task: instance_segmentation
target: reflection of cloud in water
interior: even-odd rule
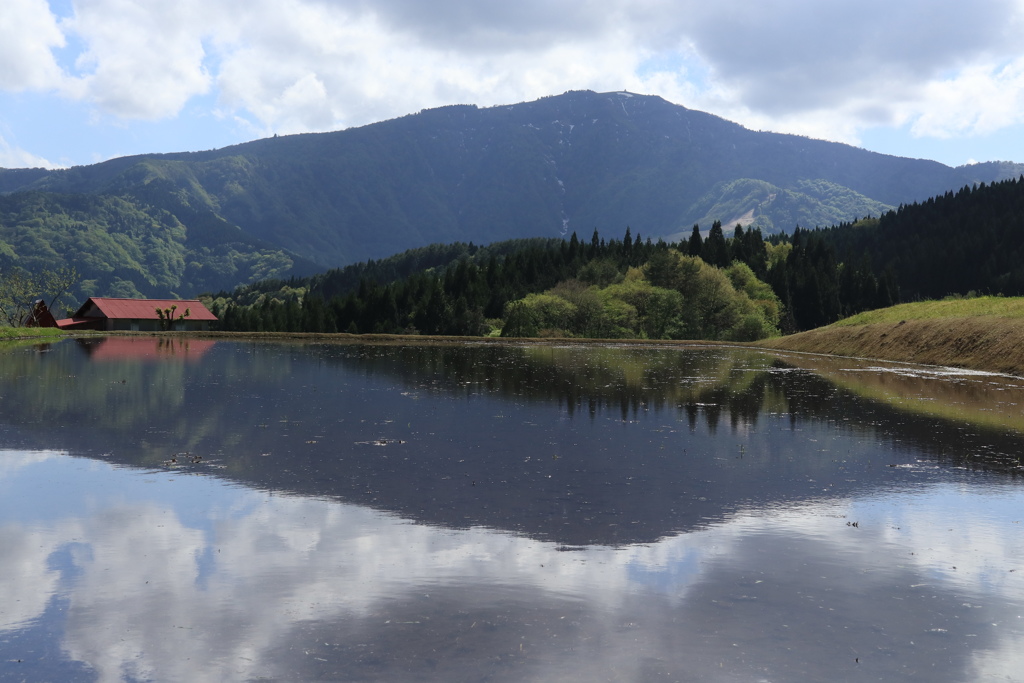
[[[701,680],[841,680],[883,676],[899,667],[943,665],[931,680],[963,680],[968,672],[1021,671],[1021,626],[1013,623],[1024,600],[1024,530],[1005,529],[1008,511],[1021,509],[1023,495],[1008,487],[1000,509],[979,511],[980,496],[950,485],[900,497],[800,505],[737,515],[725,522],[645,546],[570,548],[486,529],[451,530],[416,525],[393,516],[337,502],[233,489],[229,501],[196,496],[190,489],[211,487],[211,479],[163,473],[140,473],[110,469],[106,482],[112,494],[84,500],[78,512],[56,520],[25,519],[2,527],[4,553],[0,557],[1,594],[28,598],[0,616],[6,629],[42,614],[51,597],[62,592],[67,598],[64,650],[95,668],[101,679],[236,680],[263,676],[404,679],[421,677],[509,680],[633,680],[662,677]],[[136,502],[139,486],[159,487],[172,477],[180,499]],[[60,571],[74,568],[74,579],[60,583]],[[74,566],[50,569],[58,557]],[[934,523],[953,514],[956,524]],[[24,454],[24,469],[38,456]],[[945,567],[955,558],[956,574]]]
[[[68,528],[27,530],[10,524],[0,526],[0,580],[0,633],[21,627],[41,614],[58,587],[60,574],[48,568],[48,556],[68,539]]]
[[[63,457],[62,452],[54,451],[14,451],[0,450],[0,485],[18,471],[38,463]]]
[[[41,614],[58,585],[61,575],[47,566],[47,559],[52,551],[69,537],[70,528],[36,530],[28,535],[23,528],[4,522],[4,517],[0,517],[0,596],[4,596],[0,604],[0,633],[19,627]],[[28,452],[0,451],[0,500],[13,501],[15,492],[9,490],[9,483],[17,473],[38,464],[60,457],[60,453],[48,451]]]

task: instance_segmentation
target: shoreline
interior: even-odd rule
[[[145,337],[159,336],[243,340],[386,344],[438,344],[583,345],[620,345],[667,348],[676,347],[728,347],[811,354],[958,368],[1024,377],[1024,319],[995,315],[915,319],[854,325],[836,324],[814,330],[751,342],[737,342],[706,340],[668,340],[569,338],[527,338],[325,333],[248,332],[205,331],[201,332],[108,332],[10,335],[5,341],[45,343],[65,338],[115,335]]]
[[[995,316],[967,316],[963,317],[935,318],[855,325],[834,325],[788,336],[759,341],[752,344],[766,349],[947,367],[1017,376],[1024,376],[1024,319]]]

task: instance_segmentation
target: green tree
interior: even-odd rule
[[[724,236],[720,221],[715,221],[704,244],[700,255],[702,259],[711,265],[719,267],[727,267],[731,260],[728,245]]]
[[[80,282],[80,278],[76,269],[67,265],[53,269],[45,268],[34,274],[13,267],[0,275],[0,320],[12,327],[38,324],[35,302],[41,300],[48,309],[52,310],[59,300]]]
[[[689,255],[694,256],[701,256],[703,248],[703,242],[698,225],[694,224],[691,234],[687,244],[687,250]]]
[[[172,304],[170,307],[162,309],[158,307],[155,310],[161,323],[162,330],[172,330],[175,322],[183,321],[191,315],[190,309],[186,308],[184,312],[174,317],[178,307],[176,304]]]
[[[537,335],[539,329],[535,314],[529,305],[523,300],[508,302],[505,312],[505,318],[501,333],[501,337],[533,337]]]
[[[771,328],[777,328],[780,322],[782,307],[781,302],[769,284],[758,279],[751,267],[744,263],[735,260],[726,270],[726,274],[735,289],[745,294],[758,310],[761,318],[766,325]],[[771,336],[769,333],[763,336]]]
[[[630,305],[636,312],[636,322],[630,330],[639,336],[651,339],[671,338],[675,320],[679,315],[683,306],[683,299],[679,292],[654,285],[646,278],[639,269],[631,269],[623,282],[606,288],[602,293],[605,297],[618,299]]]
[[[603,287],[618,281],[622,280],[622,275],[614,260],[610,258],[599,258],[591,260],[581,268],[577,276],[580,281],[590,284],[597,285]]]
[[[657,249],[642,269],[646,278],[653,286],[671,289],[675,289],[678,285],[680,265],[679,259],[680,253],[673,249]]]

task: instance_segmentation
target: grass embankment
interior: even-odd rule
[[[0,349],[9,349],[18,347],[55,341],[66,335],[56,328],[18,328],[0,327]]]
[[[752,346],[782,350],[956,367],[1024,376],[1024,298],[982,297],[967,299],[951,299],[904,304],[859,314],[825,327],[784,337],[737,345]],[[0,344],[7,342],[50,340],[67,335],[59,330],[42,328],[0,328]],[[388,335],[364,335],[351,338],[358,342],[423,343],[466,343],[467,337],[447,338],[405,337]],[[302,338],[312,340],[328,338],[336,341],[351,335],[288,334],[284,333],[199,333],[191,336],[242,338]],[[514,343],[550,343],[559,341],[577,343],[637,343],[637,340],[600,340],[504,339],[472,338],[473,342]],[[646,342],[667,345],[717,345],[723,342]]]
[[[0,327],[0,341],[15,339],[38,338],[56,338],[62,336],[63,332],[55,328],[22,328]]]
[[[952,299],[905,304],[860,314],[825,327],[784,337],[757,342],[758,346],[787,350],[957,367],[1019,375],[1024,375],[1024,298],[981,297],[970,299]]]

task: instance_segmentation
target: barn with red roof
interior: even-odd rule
[[[162,330],[189,331],[209,330],[210,323],[218,320],[199,300],[135,299],[91,297],[69,318],[55,321],[58,328],[69,330],[134,331],[158,331]]]

